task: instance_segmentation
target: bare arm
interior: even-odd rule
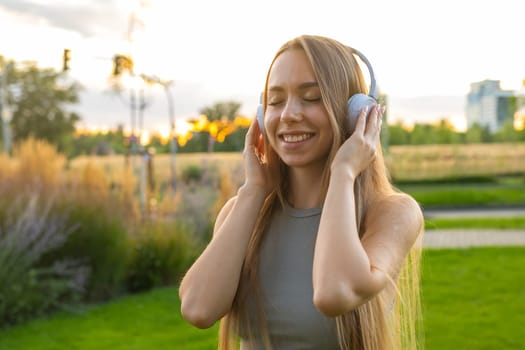
[[[257,216],[265,197],[256,192],[241,188],[237,196],[230,200],[221,211],[217,219],[212,240],[186,274],[181,283],[179,293],[181,300],[181,311],[183,316],[187,321],[200,328],[206,328],[210,327],[230,310],[239,282],[242,265],[246,255],[246,251]]]
[[[181,313],[186,320],[195,326],[201,328],[209,328],[230,310],[238,287],[242,267],[246,254],[248,245],[260,210],[269,191],[265,165],[260,163],[257,156],[257,149],[260,145],[260,134],[257,123],[253,123],[246,136],[244,155],[245,175],[245,183],[239,190],[236,197],[230,199],[220,211],[215,224],[213,238],[196,261],[187,272],[182,281],[179,290],[179,294],[181,301]]]
[[[314,303],[321,313],[330,316],[341,315],[364,303],[385,289],[389,283],[389,277],[393,277],[401,267],[420,230],[421,222],[421,213],[418,205],[411,197],[404,195],[392,195],[374,203],[366,214],[365,233],[360,240],[357,230],[354,185],[355,177],[374,160],[381,123],[381,109],[372,110],[365,129],[365,110],[362,114],[354,134],[341,148],[331,166],[331,178],[322,213],[314,254],[313,275]]]
[[[398,274],[421,229],[422,216],[418,205],[411,197],[404,195],[394,195],[374,204],[374,208],[369,209],[365,223],[366,230],[363,237],[359,239],[355,221],[354,200],[353,189],[348,186],[334,186],[324,206],[315,250],[313,279],[314,287],[314,303],[321,312],[329,316],[335,316],[344,314],[369,300],[390,285],[390,281]]]

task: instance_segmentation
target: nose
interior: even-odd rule
[[[301,103],[298,98],[293,97],[289,97],[291,98],[288,98],[284,107],[282,111],[280,119],[284,122],[294,122],[299,121],[302,117],[302,107]]]

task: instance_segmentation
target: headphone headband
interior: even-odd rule
[[[359,114],[366,106],[370,107],[376,104],[379,96],[377,85],[373,69],[369,61],[360,51],[348,46],[351,51],[351,53],[357,55],[367,66],[370,76],[370,83],[369,94],[358,93],[350,96],[347,102],[348,108],[348,112],[349,130],[354,131],[356,123]],[[263,96],[261,92],[259,104],[257,108],[256,117],[259,127],[262,133],[265,134],[264,119]]]
[[[349,48],[351,49],[353,54],[357,55],[366,65],[368,69],[370,76],[371,81],[370,86],[370,90],[368,95],[377,100],[379,96],[376,81],[374,72],[372,66],[368,60],[361,52],[351,47]]]

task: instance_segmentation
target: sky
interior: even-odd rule
[[[302,0],[270,0],[260,1],[238,0],[195,0],[189,1],[147,0],[0,0],[0,54],[16,61],[36,61],[39,66],[61,69],[63,48],[71,49],[71,67],[67,79],[78,81],[83,87],[80,103],[74,107],[82,117],[81,126],[92,128],[112,128],[119,124],[130,127],[129,87],[119,96],[111,92],[108,82],[112,69],[112,59],[115,54],[127,54],[134,58],[136,73],[159,77],[166,81],[173,81],[170,91],[173,98],[176,119],[185,119],[197,116],[200,109],[216,102],[233,100],[242,103],[241,113],[249,117],[254,115],[269,64],[282,43],[303,33],[329,36],[361,51],[371,61],[380,90],[388,96],[389,123],[433,122],[447,117],[460,129],[464,129],[466,97],[471,83],[487,79],[501,80],[502,89],[519,90],[525,77],[524,12],[525,4],[522,0],[375,0],[370,1]],[[169,124],[167,98],[163,89],[158,86],[145,88],[144,127],[151,129],[166,129]]]

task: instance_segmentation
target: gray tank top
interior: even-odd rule
[[[314,248],[320,219],[321,209],[295,209],[288,206],[283,209],[277,209],[272,217],[270,225],[261,246],[260,265],[260,280],[262,295],[262,303],[273,348],[277,350],[283,349],[288,350],[302,349],[329,350],[339,349],[336,332],[335,318],[326,317],[319,313],[313,304],[312,272]],[[251,339],[247,338],[246,332],[242,330],[243,321],[241,317],[241,350],[255,350],[264,349],[262,340],[256,336]],[[254,331],[258,329],[255,302],[251,295],[247,301],[246,307],[249,313]]]

